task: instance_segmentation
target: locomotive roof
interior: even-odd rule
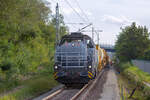
[[[62,39],[65,38],[81,38],[93,40],[87,35],[82,34],[84,33],[78,32],[72,32],[72,33],[68,35],[64,35],[62,38]]]

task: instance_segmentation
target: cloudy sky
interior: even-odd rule
[[[120,27],[125,27],[123,26],[129,25],[133,22],[135,22],[139,24],[140,25],[146,25],[149,29],[150,27],[150,23],[149,25],[150,17],[150,0],[66,0],[70,3],[69,4],[74,8],[72,9],[65,0],[49,0],[47,1],[51,2],[51,7],[54,12],[54,7],[56,6],[56,2],[58,2],[60,7],[60,13],[63,14],[65,22],[69,26],[70,30],[70,32],[75,31],[76,31],[80,28],[84,27],[86,24],[84,25],[73,24],[75,25],[69,24],[70,23],[93,23],[95,28],[98,30],[103,30],[103,32],[100,32],[100,43],[114,44],[120,31]],[[85,30],[91,30],[91,28],[90,27]],[[97,37],[95,33],[95,42]],[[89,33],[84,33],[87,34],[91,36],[91,34]],[[78,13],[77,15],[75,12],[75,11]]]

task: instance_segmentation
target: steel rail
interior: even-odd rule
[[[82,98],[81,100],[85,100],[86,96],[89,94],[90,91],[92,90],[92,88],[94,87],[98,80],[102,76],[104,72],[104,70],[103,70],[99,73],[98,77],[94,81],[88,84],[85,85],[80,91],[76,94],[70,100],[77,100],[79,96],[82,94],[85,89],[87,89],[87,91],[83,94],[83,96],[81,97]],[[89,88],[88,87],[89,87]],[[88,88],[88,89],[87,88]]]
[[[77,100],[79,98],[80,95],[83,95],[81,97],[82,100],[84,100],[89,93],[95,85],[97,83],[98,79],[102,76],[105,70],[102,70],[98,75],[96,79],[92,81],[92,80],[88,84],[84,85],[84,87],[83,87],[79,90],[80,91],[75,94],[73,97],[72,96],[70,100]],[[42,99],[42,100],[48,100],[51,99],[57,95],[58,95],[65,90],[65,87],[62,88],[58,90],[50,95]],[[84,95],[83,93],[85,91]],[[87,90],[86,89],[87,89]],[[86,91],[85,90],[86,90]]]
[[[52,98],[60,93],[65,89],[63,88],[60,89],[48,96],[42,99],[43,100],[47,100]]]
[[[88,84],[86,84],[80,91],[73,96],[70,100],[76,100],[79,95],[88,87]]]

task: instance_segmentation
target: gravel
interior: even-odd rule
[[[85,100],[120,100],[119,90],[118,86],[117,77],[114,70],[112,69],[110,69],[106,68],[104,72],[101,77],[100,77],[95,85],[91,90],[87,96],[86,96]]]
[[[117,77],[114,70],[112,69],[111,68],[108,72],[106,82],[103,87],[103,93],[101,94],[101,98],[98,100],[120,100],[119,89],[117,79]]]
[[[105,70],[102,75],[103,76],[100,76],[98,80],[97,81],[97,82],[94,86],[86,97],[85,100],[98,100],[99,97],[100,99],[100,95],[102,92],[102,88],[104,84],[106,81],[107,76],[106,78],[108,70],[106,68]]]
[[[66,89],[61,92],[61,93],[50,99],[47,100],[69,100],[78,92],[79,92],[80,89]]]

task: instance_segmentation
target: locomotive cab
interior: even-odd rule
[[[94,43],[90,37],[81,33],[70,33],[72,34],[63,36],[59,44],[57,45],[55,55],[54,75],[55,79],[59,82],[64,84],[79,83],[88,83],[88,81],[95,78],[97,70],[98,60],[97,53],[95,48],[95,44]]]

